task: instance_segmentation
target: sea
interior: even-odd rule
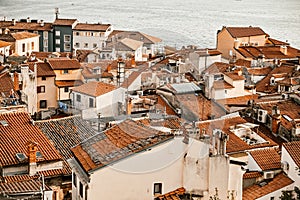
[[[8,20],[15,19],[25,19],[29,17],[32,19],[42,19],[47,22],[53,22],[55,18],[55,8],[59,8],[59,18],[64,18],[77,19],[81,22],[94,23],[111,23],[116,30],[133,30],[140,31],[161,38],[164,45],[172,46],[178,49],[188,45],[195,45],[201,48],[215,48],[216,44],[216,33],[224,26],[256,26],[260,27],[272,37],[284,41],[288,41],[293,47],[300,48],[300,0],[102,0],[98,1],[84,0],[70,0],[66,1],[60,0],[43,1],[29,0],[0,0],[0,19],[5,16]]]

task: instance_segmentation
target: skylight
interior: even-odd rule
[[[23,153],[16,153],[16,155],[17,159],[21,162],[25,161],[27,158],[27,156]]]
[[[7,121],[5,120],[0,120],[0,124],[3,126],[8,126],[9,125]]]

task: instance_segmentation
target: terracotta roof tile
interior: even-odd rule
[[[37,37],[39,37],[39,35],[34,33],[26,32],[18,32],[14,33],[11,33],[11,35],[12,35],[14,39],[19,40],[30,38]]]
[[[63,70],[80,69],[81,67],[80,63],[76,59],[62,58],[49,58],[47,62],[48,62],[53,70]]]
[[[277,40],[273,38],[271,38],[269,37],[266,42],[266,44],[271,44],[276,46],[277,45],[289,45],[289,43]]]
[[[263,176],[262,173],[258,172],[247,172],[243,174],[243,179],[249,179],[261,177]]]
[[[8,27],[10,30],[22,30],[27,31],[25,30],[36,31],[51,31],[52,29],[52,23],[48,23],[44,22],[42,27],[41,23],[42,25],[41,21],[40,23],[32,22],[29,23],[25,22],[16,22],[16,24]]]
[[[32,52],[31,56],[35,56],[37,59],[44,60],[47,58],[47,59],[52,57],[53,58],[58,57],[67,59],[67,57],[70,58],[72,58],[72,54],[69,52]]]
[[[234,64],[237,66],[239,66],[249,68],[251,67],[251,61],[246,60],[242,59],[238,59]]]
[[[270,67],[262,67],[264,68],[259,67],[257,68],[247,68],[248,73],[252,75],[265,76],[269,74],[272,70],[272,68]]]
[[[9,72],[5,72],[1,74],[0,75],[0,93],[1,95],[2,91],[7,98],[10,94],[10,92],[13,88],[14,90],[14,84],[11,77],[10,78]]]
[[[259,166],[263,171],[268,170],[280,169],[281,167],[281,158],[277,151],[273,148],[269,148],[269,149],[256,150],[252,151],[249,152],[252,157]]]
[[[157,95],[157,105],[156,105],[158,109],[165,110],[167,111],[165,112],[169,115],[177,115],[177,114],[171,106],[159,95]]]
[[[287,151],[291,157],[294,161],[297,166],[300,167],[300,153],[299,155],[300,147],[300,141],[293,141],[295,142],[284,143],[283,146]]]
[[[14,112],[10,113],[6,113],[0,114],[0,120],[4,120],[8,122],[8,126],[0,125],[1,139],[0,148],[2,149],[0,157],[0,166],[7,166],[11,165],[20,164],[16,156],[16,153],[23,153],[27,156],[27,148],[26,144],[30,141],[35,141],[38,145],[38,149],[42,154],[45,161],[57,160],[61,160],[61,156],[47,138],[36,126],[32,125],[30,117],[28,113],[22,112]]]
[[[74,28],[73,30],[83,30],[87,31],[85,30],[94,31],[100,31],[104,32],[108,30],[107,29],[112,25],[108,24],[94,24],[82,23],[78,23]]]
[[[248,101],[252,99],[258,99],[258,96],[260,96],[256,94],[254,95],[247,95],[238,97],[222,99],[217,100],[217,103],[222,106],[222,107],[228,111],[230,111],[230,107],[233,106],[233,107],[236,106],[243,106],[243,105],[247,106]]]
[[[250,27],[226,27],[227,31],[231,34],[232,37],[236,38],[245,37],[253,36],[264,35],[268,35],[259,27],[254,27],[248,26]]]
[[[213,86],[214,89],[230,89],[234,88],[234,86],[230,84],[223,80],[217,80],[219,81],[214,81]]]
[[[193,94],[185,94],[183,95],[177,95],[175,96],[179,99],[178,100],[182,105],[182,106],[186,108],[198,118],[202,120],[207,120],[211,118],[211,117],[218,118],[224,115],[225,111],[219,106],[214,102],[207,99],[201,94],[197,96]]]
[[[245,80],[245,77],[242,75],[237,74],[239,73],[233,72],[224,72],[224,74],[230,78],[235,81],[236,80]]]
[[[283,173],[280,173],[272,180],[266,183],[268,184],[261,186],[257,184],[256,184],[247,188],[243,190],[243,200],[254,200],[259,198],[276,191],[281,189],[293,183],[294,181],[292,180],[287,176]]]
[[[56,82],[55,80],[55,85],[58,87],[74,87],[82,85],[84,83],[80,80],[57,80]]]
[[[272,76],[281,75],[281,77],[287,77],[292,74],[292,73],[294,70],[294,66],[285,65],[281,65],[281,66],[275,68],[264,78],[256,84],[256,90],[259,92],[272,93],[277,91],[277,84],[273,85],[270,85],[270,80]]]
[[[48,63],[36,63],[37,67],[37,77],[43,77],[41,76],[50,77],[55,77],[56,75],[53,70]],[[29,69],[32,71],[34,71],[34,63],[30,63],[29,65]]]
[[[73,88],[72,91],[77,92],[84,94],[91,95],[89,96],[97,97],[112,91],[116,89],[117,88],[113,85],[101,82],[91,81],[89,82],[84,84],[80,86]]]
[[[277,146],[277,144],[272,140],[266,136],[261,132],[259,130],[255,130],[256,133],[265,140],[268,142],[264,143],[250,145],[245,142],[231,131],[230,128],[235,126],[239,124],[243,124],[247,122],[246,120],[240,117],[232,117],[230,118],[220,119],[216,119],[202,122],[198,122],[196,125],[199,127],[200,131],[205,130],[206,134],[211,135],[214,129],[219,129],[221,130],[225,133],[229,135],[229,140],[227,143],[226,148],[227,146],[226,152],[229,153],[234,153],[257,148],[268,147]]]
[[[165,133],[152,129],[148,127],[138,125],[137,123],[131,120],[126,120],[122,122],[101,133],[98,134],[86,140],[79,145],[71,149],[74,155],[86,172],[88,172],[97,168],[103,167],[109,163],[114,162],[145,149],[149,147],[172,138],[174,138],[172,134],[165,135]]]
[[[54,25],[67,26],[71,26],[78,20],[76,19],[55,19],[54,23],[52,24]]]
[[[43,195],[41,193],[42,181],[38,179],[32,179],[30,180],[17,182],[1,183],[0,184],[0,189],[1,193],[5,193],[7,195],[11,195],[21,193],[30,193]],[[45,186],[45,190],[51,190],[51,188],[46,185],[43,186]]]
[[[282,47],[278,46],[243,46],[236,49],[237,53],[238,52],[246,58],[256,59],[262,55],[264,55],[266,59],[284,59],[297,58],[299,55],[299,50],[295,48],[289,46],[285,47],[287,48],[287,52],[286,54],[282,53],[280,49]]]
[[[184,195],[186,191],[185,188],[181,187],[182,188],[179,188],[175,190],[162,195],[156,197],[155,200],[181,200],[180,196]]]
[[[11,43],[0,40],[0,48],[7,47],[7,46],[11,46]]]
[[[229,64],[221,62],[215,62],[202,72],[205,73],[210,74],[214,74],[223,73],[227,71],[227,70],[230,66]]]

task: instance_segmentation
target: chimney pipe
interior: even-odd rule
[[[16,24],[16,20],[14,19],[12,19],[12,25],[15,26]]]
[[[43,27],[44,25],[44,20],[41,20],[40,22],[40,26]]]
[[[36,157],[37,147],[37,143],[32,141],[28,141],[30,142],[27,142],[27,148],[28,152],[29,164],[28,169],[30,177],[31,176],[35,175],[37,172],[37,161]]]
[[[27,23],[30,23],[31,22],[30,17],[27,17]]]

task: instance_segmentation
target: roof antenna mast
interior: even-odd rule
[[[55,14],[57,20],[58,18],[58,14],[61,14],[59,12],[59,8],[56,7],[55,10]]]

